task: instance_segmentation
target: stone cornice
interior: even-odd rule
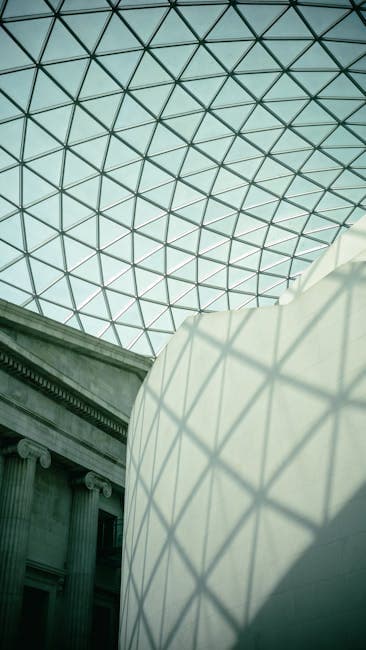
[[[124,349],[111,343],[104,341],[43,316],[37,314],[8,302],[0,299],[0,324],[57,344],[113,366],[126,369],[137,374],[143,380],[153,363],[153,359]]]
[[[64,380],[62,374],[30,353],[24,353],[21,348],[10,338],[0,331],[0,367],[17,378],[54,400],[62,403],[65,408],[81,417],[112,436],[124,441],[126,440],[128,423],[118,415],[112,407],[95,398],[78,389],[72,380]]]

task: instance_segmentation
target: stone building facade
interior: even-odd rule
[[[126,436],[130,412],[137,392],[151,364],[149,360],[0,300],[0,648],[13,650],[24,645],[42,650],[54,649],[85,650],[102,647],[113,650],[117,644],[125,472]]]

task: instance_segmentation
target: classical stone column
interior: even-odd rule
[[[22,439],[16,445],[8,447],[3,450],[5,461],[0,496],[0,647],[4,650],[12,650],[17,647],[17,639],[20,621],[27,554],[36,464],[38,459],[43,468],[49,468],[51,461],[50,454],[46,448],[26,439]]]
[[[101,490],[105,497],[109,497],[112,491],[110,483],[106,480],[91,471],[82,477],[73,481],[73,497],[69,536],[67,571],[65,587],[65,624],[64,628],[65,640],[64,647],[68,650],[89,650],[92,619],[97,537],[99,496]]]

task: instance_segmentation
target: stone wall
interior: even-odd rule
[[[127,465],[127,512],[123,562],[120,648],[143,650],[239,650],[291,650],[364,648],[366,644],[365,604],[366,536],[366,264],[353,260],[352,247],[343,264],[321,272],[317,280],[297,291],[286,304],[252,310],[202,315],[187,319],[159,357],[137,397],[131,417]],[[358,231],[365,248],[365,231]]]

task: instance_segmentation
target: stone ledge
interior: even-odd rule
[[[127,437],[127,422],[111,413],[111,409],[96,404],[94,400],[89,399],[69,386],[60,378],[55,376],[53,369],[45,369],[46,363],[41,370],[34,361],[26,358],[18,351],[10,350],[10,339],[8,344],[6,335],[2,334],[0,338],[0,367],[42,393],[54,400],[62,403],[66,408],[105,432],[125,442]],[[11,341],[11,347],[19,347]]]

